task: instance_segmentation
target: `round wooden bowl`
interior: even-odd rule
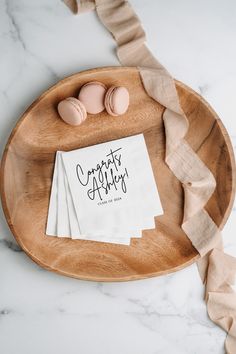
[[[136,68],[108,67],[81,72],[61,81],[47,91],[31,105],[21,118],[12,133],[5,149],[1,166],[1,192],[2,202],[7,221],[17,241],[25,252],[36,262],[43,267],[61,274],[82,279],[98,281],[121,281],[144,278],[169,273],[180,269],[196,261],[199,256],[181,228],[183,213],[183,191],[181,185],[164,162],[165,146],[165,136],[162,118],[163,107],[147,95],[140,80],[139,72]],[[55,155],[56,150],[70,150],[140,133],[144,134],[165,214],[156,218],[156,229],[144,231],[142,239],[133,239],[130,246],[118,245],[80,240],[64,239],[46,236],[45,231]],[[235,173],[233,152],[227,132],[216,114],[202,97],[181,83],[176,83],[182,106],[191,124],[186,139],[215,176],[217,183],[217,188],[206,206],[208,212],[218,226],[222,229],[232,208],[235,186]],[[80,86],[91,80],[104,82],[107,86],[118,85],[127,86],[131,97],[130,108],[123,117],[111,117],[105,111],[98,115],[89,117],[82,126],[74,127],[65,124],[59,117],[56,109],[58,102],[66,97],[77,96]]]

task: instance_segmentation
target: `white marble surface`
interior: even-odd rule
[[[74,280],[48,272],[35,265],[17,246],[7,226],[1,210],[0,221],[0,353],[5,354],[39,354],[43,353],[98,354],[222,354],[225,334],[208,319],[205,305],[202,299],[203,289],[195,265],[175,274],[148,280],[123,283],[96,283]],[[19,116],[38,95],[61,78],[84,69],[108,65],[119,65],[114,53],[114,42],[96,18],[94,13],[85,14],[79,17],[73,16],[60,0],[0,0],[0,146],[1,152]],[[147,33],[149,46],[160,60],[176,78],[188,84],[205,97],[219,114],[230,134],[234,147],[236,143],[235,103],[236,67],[236,48],[235,44],[236,28],[236,0],[164,0],[131,0],[133,5],[141,18]],[[236,210],[235,208],[223,232],[226,252],[236,256]]]

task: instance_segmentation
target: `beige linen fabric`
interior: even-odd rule
[[[96,9],[95,8],[95,2],[92,0],[81,1],[71,0],[64,0],[64,2],[71,10],[75,14],[79,12],[80,13],[88,11]]]
[[[206,285],[206,300],[209,317],[217,324],[223,328],[228,334],[225,345],[226,352],[230,354],[236,354],[236,295],[231,288],[236,270],[236,259],[223,253],[221,237],[219,230],[204,208],[215,188],[216,183],[213,175],[207,167],[184,139],[188,128],[188,122],[180,104],[174,81],[170,74],[153,56],[145,44],[145,34],[137,17],[128,2],[123,0],[96,0],[92,1],[82,0],[72,7],[68,4],[68,0],[64,0],[75,13],[76,5],[78,12],[95,8],[101,21],[112,34],[118,44],[117,55],[122,65],[129,66],[138,66],[143,83],[148,94],[166,108],[163,115],[166,137],[166,152],[165,161],[174,174],[182,183],[185,197],[184,210],[184,216],[182,227],[189,239],[202,257],[198,263],[198,267],[201,278]]]

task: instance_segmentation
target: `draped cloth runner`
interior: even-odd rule
[[[163,116],[166,138],[166,147],[165,162],[182,184],[185,198],[184,205],[184,216],[182,224],[182,228],[201,256],[198,262],[198,269],[201,277],[206,287],[206,300],[208,313],[211,320],[220,326],[228,333],[225,343],[225,349],[227,354],[236,354],[236,295],[231,287],[233,283],[236,270],[236,259],[224,253],[222,249],[222,243],[220,231],[207,212],[204,207],[214,191],[216,185],[215,178],[207,167],[184,139],[188,128],[188,121],[181,107],[173,78],[167,71],[153,56],[145,44],[145,34],[138,18],[127,1],[121,0],[63,0],[74,13],[96,9],[99,18],[106,28],[110,31],[117,43],[117,55],[122,65],[138,67],[145,89],[150,96],[165,107]]]

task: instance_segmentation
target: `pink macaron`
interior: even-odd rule
[[[128,90],[124,87],[118,86],[113,86],[108,89],[108,90],[105,97],[105,101],[104,101],[106,109],[108,113],[109,114],[113,116],[118,116],[123,114],[127,111],[129,104],[129,94]]]
[[[79,93],[78,98],[83,104],[85,107],[88,113],[93,114],[97,114],[101,112],[105,109],[104,102],[105,94],[107,89],[105,85],[102,83],[95,81],[91,82],[89,82],[82,86]]]
[[[85,108],[83,104],[77,99],[73,97],[69,97],[61,101],[58,105],[58,112],[63,121],[70,125],[76,126],[81,124],[86,118],[87,117],[87,113]]]

